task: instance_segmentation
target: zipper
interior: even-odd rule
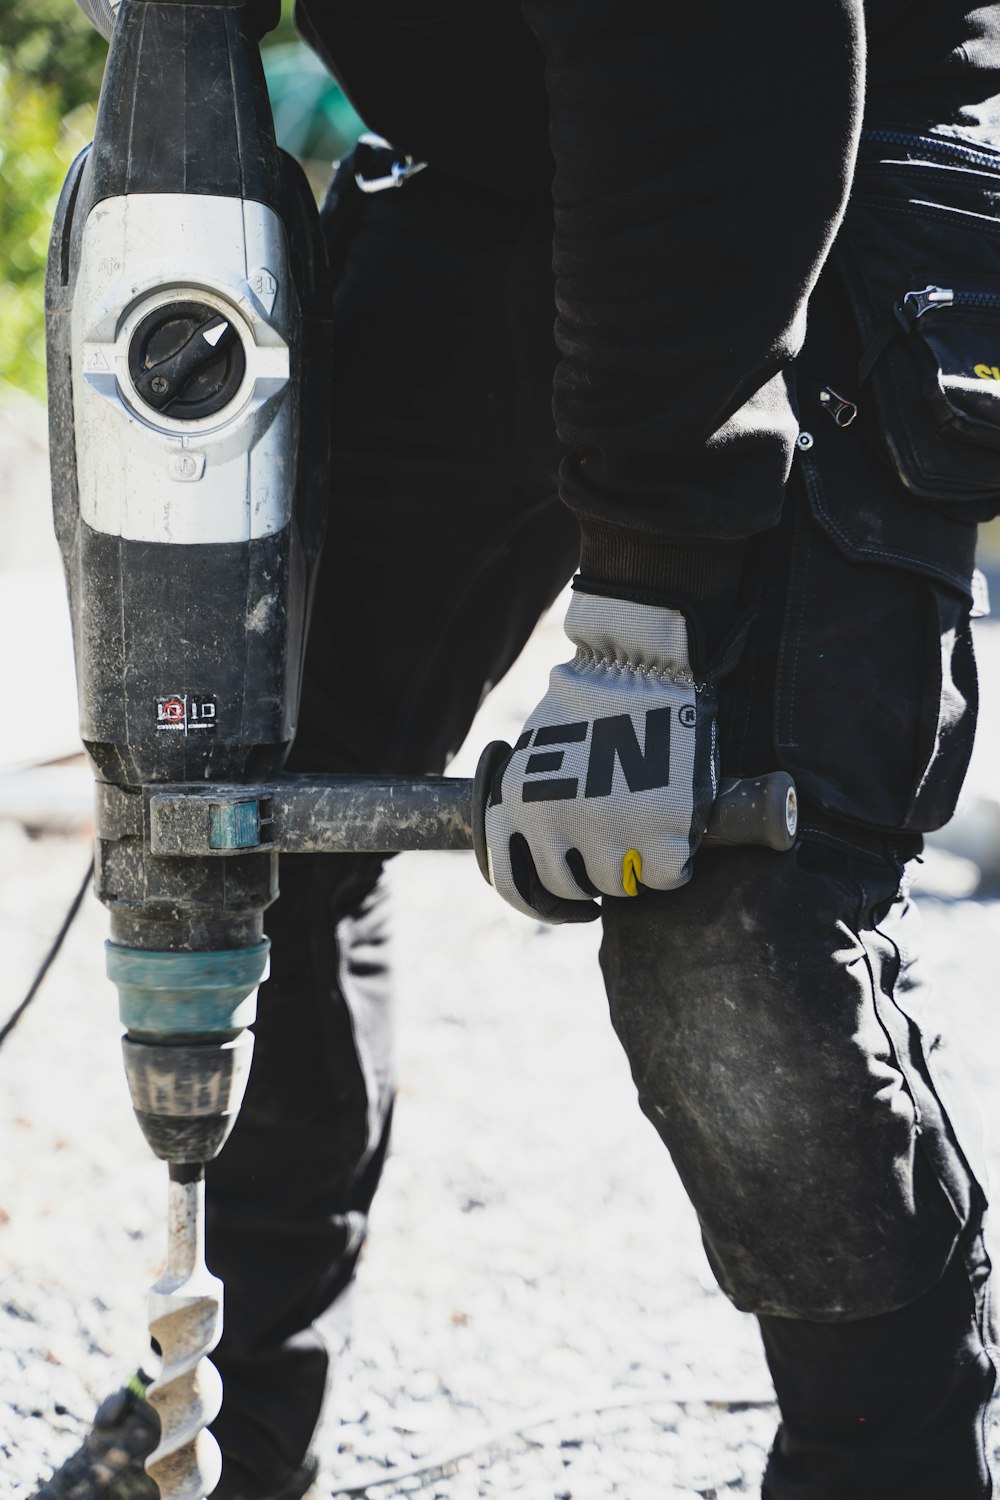
[[[957,306],[966,306],[976,308],[994,308],[1000,306],[1000,293],[953,291],[953,303]]]
[[[893,310],[905,332],[922,316],[929,311],[952,307],[967,307],[981,309],[991,309],[1000,306],[1000,293],[958,290],[931,285],[919,290],[909,290]]]
[[[866,349],[858,366],[858,387],[863,386],[880,356],[901,332],[907,335],[927,312],[956,307],[967,307],[979,309],[994,309],[1000,307],[1000,293],[957,290],[930,285],[922,289],[911,289],[894,305],[891,317],[884,322]],[[836,422],[837,417],[832,407],[828,407]]]
[[[937,156],[967,164],[975,164],[1000,173],[1000,151],[991,152],[947,138],[916,135],[888,130],[874,129],[862,131],[862,144],[869,143],[898,146],[910,149],[919,148],[928,156]]]

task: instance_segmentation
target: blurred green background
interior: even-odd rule
[[[45,392],[43,305],[45,264],[50,227],[60,188],[73,157],[91,138],[107,46],[71,0],[0,0],[0,401],[7,386],[43,400]],[[279,143],[302,160],[318,192],[328,176],[330,163],[349,150],[363,125],[321,63],[297,40],[290,18],[290,3],[277,30],[264,39],[263,53]]]

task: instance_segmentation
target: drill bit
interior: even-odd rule
[[[206,1500],[218,1484],[221,1473],[221,1454],[215,1439],[205,1429],[221,1409],[222,1378],[207,1357],[219,1341],[222,1328],[222,1282],[210,1273],[205,1262],[204,1197],[203,1168],[172,1168],[169,1189],[168,1248],[166,1269],[149,1292],[149,1331],[160,1347],[163,1366],[147,1397],[159,1415],[161,1426],[160,1442],[147,1461],[146,1470],[159,1487],[161,1500]]]

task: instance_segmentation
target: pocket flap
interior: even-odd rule
[[[1000,508],[1000,362],[1000,158],[943,138],[907,137],[875,132],[863,144],[852,201],[835,249],[835,259],[852,308],[863,352],[857,377],[868,393],[868,438],[888,456],[902,485],[915,497],[961,509],[968,520],[986,519]]]
[[[1000,449],[1000,296],[987,301],[985,296],[953,292],[950,301],[932,309],[914,325],[913,335],[919,339],[929,352],[933,375],[925,389],[925,396],[936,414],[942,430],[987,448]]]
[[[817,524],[841,553],[853,561],[881,565],[938,580],[972,602],[977,527],[960,516],[954,517],[917,504],[899,489],[888,472],[874,469],[858,434],[831,428],[829,432],[817,431],[813,450],[796,455],[809,508]]]

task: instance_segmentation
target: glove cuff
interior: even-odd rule
[[[580,589],[676,609],[683,613],[691,628],[692,662],[696,669],[704,671],[715,658],[741,615],[741,589],[746,548],[746,541],[675,541],[586,519],[581,521]]]
[[[579,586],[576,580],[565,622],[565,632],[578,651],[572,667],[575,671],[624,672],[672,682],[694,691],[694,677],[690,655],[688,626],[683,613],[671,607],[625,596],[623,592],[603,592]]]

